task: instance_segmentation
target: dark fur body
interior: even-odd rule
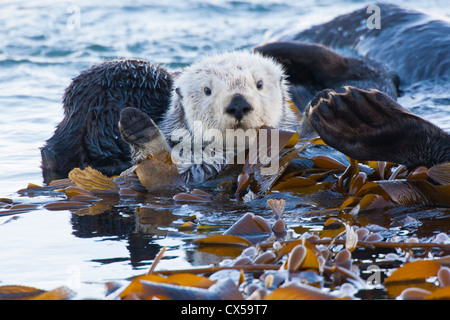
[[[170,98],[173,82],[170,74],[161,67],[139,60],[114,60],[97,65],[85,70],[75,78],[66,90],[63,98],[64,118],[57,127],[55,133],[41,150],[44,181],[48,182],[56,178],[66,177],[71,170],[76,167],[84,168],[90,166],[110,176],[118,174],[132,165],[132,161],[129,146],[122,138],[118,128],[118,124],[121,110],[126,107],[135,107],[146,113],[157,123],[161,121],[170,103]]]
[[[395,100],[398,95],[398,88],[399,80],[396,74],[383,67],[381,64],[365,60],[342,56],[322,45],[296,41],[270,43],[256,48],[255,51],[274,58],[285,67],[291,87],[290,90],[293,101],[302,112],[310,100],[314,97],[316,93],[324,89],[331,89],[336,90],[345,85],[350,85],[364,89],[368,89],[372,88],[385,92]]]

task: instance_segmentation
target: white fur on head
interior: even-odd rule
[[[174,94],[172,101],[172,108],[183,106],[186,124],[190,130],[194,130],[194,123],[201,123],[204,131],[212,128],[224,133],[226,129],[242,128],[243,129],[258,128],[264,125],[279,128],[286,119],[290,111],[286,104],[288,98],[287,85],[283,68],[271,58],[264,57],[258,53],[254,53],[239,51],[233,51],[217,55],[205,57],[184,70],[175,81],[175,86],[180,94]],[[236,94],[241,94],[253,109],[238,122],[235,117],[226,112],[226,108]],[[205,86],[211,90],[210,96],[205,94]],[[263,84],[262,89],[258,89],[257,84],[261,80]]]

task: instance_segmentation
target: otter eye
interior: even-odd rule
[[[263,86],[263,81],[261,80],[257,82],[256,86],[258,90],[262,90]]]
[[[210,96],[211,94],[212,93],[210,88],[209,87],[205,87],[204,90],[204,92],[206,96]]]

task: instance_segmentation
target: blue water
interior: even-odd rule
[[[369,5],[374,1],[323,0],[319,1],[222,1],[218,0],[192,1],[168,1],[163,4],[159,1],[0,1],[0,198],[8,198],[21,203],[40,203],[46,199],[19,197],[16,191],[29,183],[42,184],[39,149],[50,136],[62,117],[61,100],[64,90],[81,70],[106,59],[119,58],[140,58],[163,64],[169,68],[178,69],[207,54],[233,49],[249,49],[264,42],[275,30],[300,29],[331,20],[335,16]],[[88,238],[79,237],[73,227],[72,214],[66,211],[49,212],[43,208],[14,217],[0,217],[0,285],[19,284],[49,289],[68,284],[82,296],[102,297],[104,281],[123,279],[143,272],[148,266],[130,266],[127,240],[94,234]],[[409,93],[398,101],[407,107],[450,132],[450,96],[446,87],[438,91],[420,85],[413,94]],[[172,259],[163,260],[161,267],[178,267],[189,266],[185,251],[180,248],[182,241],[176,237],[163,237],[154,241],[158,246],[169,245]],[[425,1],[420,0],[394,2],[447,19],[450,15],[448,0]],[[184,208],[180,216],[195,213],[192,209]]]

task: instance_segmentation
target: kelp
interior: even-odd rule
[[[430,168],[420,167],[410,172],[402,165],[378,161],[358,162],[336,152],[331,153],[321,140],[301,141],[294,132],[282,131],[279,135],[278,150],[266,150],[271,156],[270,163],[262,163],[248,157],[240,172],[232,177],[234,183],[221,181],[212,192],[184,186],[184,191],[170,197],[172,206],[191,205],[210,205],[217,200],[248,204],[254,199],[265,199],[271,212],[270,216],[262,216],[250,211],[244,213],[230,226],[222,232],[223,225],[204,225],[195,217],[179,225],[178,231],[197,233],[190,245],[196,250],[215,254],[224,260],[215,265],[169,270],[158,269],[158,264],[165,254],[165,249],[155,258],[149,272],[133,279],[126,285],[110,294],[107,299],[357,299],[359,294],[371,289],[369,279],[373,277],[389,299],[450,299],[450,283],[449,259],[450,241],[447,235],[438,234],[424,242],[390,238],[368,224],[361,227],[367,213],[374,215],[396,207],[450,207],[450,163],[443,163]],[[26,196],[45,195],[57,200],[42,204],[42,208],[48,210],[70,210],[79,214],[94,214],[105,211],[113,205],[103,202],[106,197],[126,198],[164,189],[174,189],[182,184],[167,152],[149,158],[116,177],[107,177],[92,168],[74,169],[67,179],[54,181],[47,186],[30,185],[19,193]],[[64,287],[49,291],[17,286],[0,286],[0,298],[18,298],[68,299],[72,296]],[[302,196],[314,194],[343,199],[337,207],[312,208],[307,206],[302,210]],[[10,199],[1,199],[0,216],[19,213],[37,209],[40,205],[16,203]],[[395,254],[394,260],[380,258],[368,267],[357,256],[363,251],[376,249],[392,250]],[[314,231],[303,226],[296,226],[295,219],[328,218]],[[298,200],[298,205],[286,213],[286,200],[273,198],[288,194]],[[142,204],[136,208],[136,216],[146,207],[160,208],[158,204]],[[236,272],[239,280],[231,280],[224,272]],[[265,170],[274,163],[279,165],[270,175]]]
[[[248,247],[246,246],[251,246],[251,242],[250,242],[244,238],[238,236],[226,234],[222,235],[217,235],[211,236],[204,238],[199,239],[194,241],[194,243],[205,245],[220,245],[243,246]]]
[[[331,239],[323,239],[313,236],[290,240],[278,240],[274,237],[251,245],[244,237],[258,233],[265,234],[270,229],[261,227],[240,228],[243,222],[252,224],[253,215],[246,214],[222,235],[210,236],[194,241],[197,245],[207,245],[242,246],[247,247],[234,260],[220,266],[164,271],[152,266],[152,272],[161,276],[170,277],[176,274],[203,274],[203,277],[212,276],[222,271],[233,270],[243,272],[244,277],[239,280],[239,294],[245,299],[282,299],[355,299],[348,292],[339,290],[323,291],[324,279],[334,282],[336,287],[351,286],[357,291],[363,287],[365,283],[359,275],[359,270],[353,268],[352,252],[359,248],[367,248],[380,246],[403,249],[406,253],[412,248],[435,248],[441,250],[450,250],[450,244],[443,244],[435,242],[425,243],[400,242],[396,243],[381,241],[383,237],[364,228],[350,225],[343,220],[335,218],[328,219],[324,225],[341,224],[345,227],[338,235]],[[410,298],[414,290],[427,290],[423,298],[432,299],[449,298],[447,294],[450,283],[450,272],[445,265],[448,259],[423,260],[419,259],[412,262],[406,262],[385,279],[385,285],[391,298],[405,299]],[[190,284],[183,287],[163,284],[158,286],[154,281],[149,283],[151,290],[142,297],[160,297],[168,298],[168,294],[175,299],[228,299],[228,291],[237,292],[236,283],[230,282],[222,297],[215,292],[210,294],[209,290],[200,290]],[[268,205],[278,220],[283,218],[285,207],[284,200],[268,199]],[[438,285],[430,284],[424,289],[417,287],[419,280],[425,284],[430,277],[435,277],[439,274]],[[134,279],[124,291],[135,298],[141,294],[140,288],[136,293],[130,292],[138,280]],[[255,289],[255,274],[261,273],[259,286]],[[228,230],[239,230],[240,236],[230,236]],[[148,283],[140,281],[142,286]],[[401,287],[395,286],[401,282]]]
[[[333,238],[323,239],[313,236],[282,240],[270,239],[252,245],[242,237],[226,235],[208,236],[195,241],[196,245],[236,245],[245,248],[238,257],[222,265],[178,270],[159,270],[157,266],[166,251],[164,247],[154,261],[148,273],[135,277],[125,286],[111,293],[106,299],[141,300],[169,299],[184,300],[236,300],[240,299],[253,300],[306,300],[357,299],[356,292],[365,290],[366,283],[361,277],[363,270],[352,267],[355,260],[352,251],[360,247],[384,245],[405,251],[404,263],[394,269],[384,281],[384,285],[390,298],[403,299],[449,299],[450,273],[448,256],[441,258],[430,258],[429,254],[426,259],[413,258],[409,249],[426,245],[430,248],[450,251],[450,244],[432,242],[426,243],[370,241],[370,237],[376,234],[366,229],[348,225],[345,221],[334,218],[327,220],[327,224],[337,223],[345,225],[345,230]],[[66,289],[60,288],[47,292],[38,289],[15,286],[0,287],[0,297],[7,299],[67,299],[73,294]],[[222,272],[233,270],[240,274],[238,281],[217,276]],[[352,240],[350,249],[348,243],[350,234],[356,241]],[[436,277],[436,281],[429,280]]]
[[[323,171],[322,175],[316,174],[312,175],[310,170],[299,171],[296,175],[291,175],[281,180],[272,187],[271,191],[288,192],[299,194],[331,190],[348,197],[341,206],[340,211],[352,205],[357,208],[352,211],[355,215],[359,210],[376,209],[381,209],[396,206],[427,206],[450,207],[450,184],[444,184],[450,176],[449,163],[438,165],[429,169],[422,167],[417,169],[403,177],[399,176],[400,170],[394,169],[390,177],[386,180],[371,180],[372,176],[360,170],[353,162],[346,168],[339,168],[330,161],[328,165],[321,164]],[[333,181],[322,181],[324,176],[333,175],[337,178]],[[343,171],[341,176],[337,176],[335,171],[330,173],[329,169],[339,169]],[[377,171],[378,175],[385,176],[384,172]]]
[[[148,156],[145,160],[123,172],[119,177],[107,177],[98,171],[90,167],[83,170],[76,168],[69,173],[69,179],[82,189],[90,191],[95,194],[112,193],[119,193],[120,189],[133,189],[137,192],[142,190],[151,191],[167,187],[182,185],[183,183],[179,175],[175,164],[172,162],[170,154],[165,150],[155,155]]]
[[[38,205],[34,204],[15,204],[9,205],[11,204],[5,204],[0,211],[0,217],[5,216],[13,215],[17,214],[24,213],[34,210],[38,208]]]
[[[251,192],[258,195],[264,195],[268,193],[273,185],[283,173],[289,165],[292,160],[304,147],[298,145],[298,133],[290,131],[279,130],[279,140],[274,144],[276,149],[272,150],[272,129],[267,129],[264,131],[259,131],[257,138],[252,146],[249,147],[250,150],[258,150],[258,153],[254,152],[250,152],[246,160],[242,170],[242,174],[237,178],[245,180],[242,182],[238,180],[238,192],[248,186]],[[262,153],[259,149],[261,147],[260,138],[262,134],[266,135],[264,147],[268,149],[264,151],[265,156],[270,154],[270,160],[263,164],[258,156]]]
[[[245,213],[240,219],[224,232],[225,235],[233,235],[238,236],[255,234],[268,233],[272,232],[271,226],[267,220],[260,216],[255,215],[252,213]]]
[[[0,286],[0,300],[63,300],[68,299],[74,296],[75,294],[69,287],[63,286],[47,291],[31,287],[12,285],[14,286]]]
[[[441,285],[448,288],[448,276],[442,276],[438,279],[437,284],[426,280],[432,277],[436,277],[439,272],[443,270],[447,271],[448,268],[440,265],[438,261],[434,260],[416,260],[418,261],[407,262],[393,272],[385,281],[385,286],[390,297],[399,297],[403,299],[418,299],[420,298],[425,299],[438,289],[440,284]],[[447,294],[439,297],[442,298],[450,299],[450,295]],[[422,295],[417,295],[418,288]],[[433,299],[432,295],[430,298]]]
[[[145,280],[141,280],[141,284],[143,288],[143,295],[145,299],[151,299],[155,297],[160,300],[162,296],[166,299],[179,300],[242,300],[242,295],[233,281],[229,279],[225,279],[208,288],[208,289],[186,286],[164,283],[152,282]]]
[[[264,300],[332,300],[337,298],[329,294],[323,292],[319,289],[312,286],[306,285],[299,283],[294,282],[294,283],[286,285],[280,288],[278,288],[266,296],[265,295]]]
[[[420,167],[408,173],[403,166],[378,161],[356,162],[335,151],[328,155],[330,149],[319,139],[299,140],[296,132],[277,130],[278,142],[272,145],[273,128],[258,131],[258,137],[250,148],[259,152],[249,152],[240,174],[235,178],[236,186],[232,195],[241,200],[250,200],[267,195],[273,192],[287,192],[298,195],[319,193],[323,191],[330,191],[339,193],[346,198],[338,210],[342,212],[347,211],[354,215],[361,210],[378,210],[398,206],[431,206],[450,207],[450,163],[439,164],[430,168]],[[117,177],[106,177],[98,171],[89,167],[82,169],[76,168],[69,173],[69,179],[54,181],[47,187],[29,185],[27,189],[19,190],[24,194],[36,193],[40,190],[52,188],[56,191],[63,191],[71,202],[66,202],[67,208],[83,207],[85,202],[92,204],[104,195],[135,196],[139,194],[184,185],[168,152],[164,151],[146,159],[139,164],[127,170]],[[176,194],[173,199],[178,202],[214,202],[214,196],[197,189]],[[266,148],[263,153],[270,156],[270,161],[262,163],[257,156],[263,152],[260,148]],[[47,204],[48,209],[64,209],[64,204]],[[308,160],[311,164],[299,168],[296,160]],[[285,172],[295,162],[296,170]],[[264,144],[259,138],[265,134]],[[274,167],[272,171],[266,169]]]
[[[212,201],[213,197],[212,195],[208,193],[198,189],[193,189],[193,190],[187,193],[179,193],[174,196],[173,197],[174,200],[178,202],[199,202],[201,203],[208,202]]]
[[[147,157],[148,158],[137,165],[134,170],[141,184],[145,187],[147,191],[151,191],[167,187],[183,185],[183,183],[176,166],[172,161],[170,154],[166,151],[163,151],[155,155]]]
[[[434,185],[425,180],[409,180],[392,180],[376,181],[365,183],[354,196],[350,198],[341,206],[341,210],[351,204],[357,203],[357,210],[353,210],[354,215],[358,210],[373,209],[380,209],[390,207],[397,205],[406,206],[427,206],[450,207],[450,185]]]
[[[78,187],[91,192],[99,194],[106,193],[117,193],[119,189],[117,185],[111,178],[107,177],[97,170],[90,167],[85,168],[87,169],[82,170],[78,168],[73,169],[69,174],[69,179],[75,183]]]
[[[281,240],[274,237],[252,244],[245,240],[245,236],[254,235],[258,229],[252,228],[240,232],[241,236],[231,236],[226,232],[222,235],[209,236],[193,241],[198,246],[209,245],[238,246],[245,247],[240,255],[223,265],[179,270],[158,270],[157,266],[151,265],[152,274],[139,276],[131,281],[116,298],[125,299],[212,299],[282,300],[307,299],[321,300],[326,299],[353,299],[358,298],[341,288],[352,288],[356,292],[365,288],[366,283],[360,276],[361,270],[353,267],[353,252],[357,249],[384,245],[394,248],[405,250],[405,263],[393,271],[383,282],[390,297],[400,299],[419,298],[414,292],[425,290],[426,294],[420,297],[426,299],[447,299],[450,285],[450,269],[444,265],[449,263],[448,257],[432,259],[412,259],[410,249],[425,247],[450,251],[450,245],[434,242],[427,243],[395,242],[382,241],[383,237],[365,228],[349,225],[346,221],[336,218],[326,220],[326,225],[342,224],[345,229],[333,238],[323,239],[313,235],[290,240],[285,238]],[[278,218],[283,218],[285,204],[281,200],[269,199],[268,204]],[[240,274],[238,282],[225,279],[211,281],[211,277],[216,279],[219,272],[234,270]],[[252,215],[247,214],[235,223],[238,227],[244,221],[250,221]],[[323,290],[326,282],[332,282],[333,290]],[[431,277],[437,277],[437,283],[428,282]],[[260,234],[266,233],[268,229],[259,229]],[[179,275],[179,281],[173,280],[174,275]],[[201,289],[197,283],[206,283]]]

